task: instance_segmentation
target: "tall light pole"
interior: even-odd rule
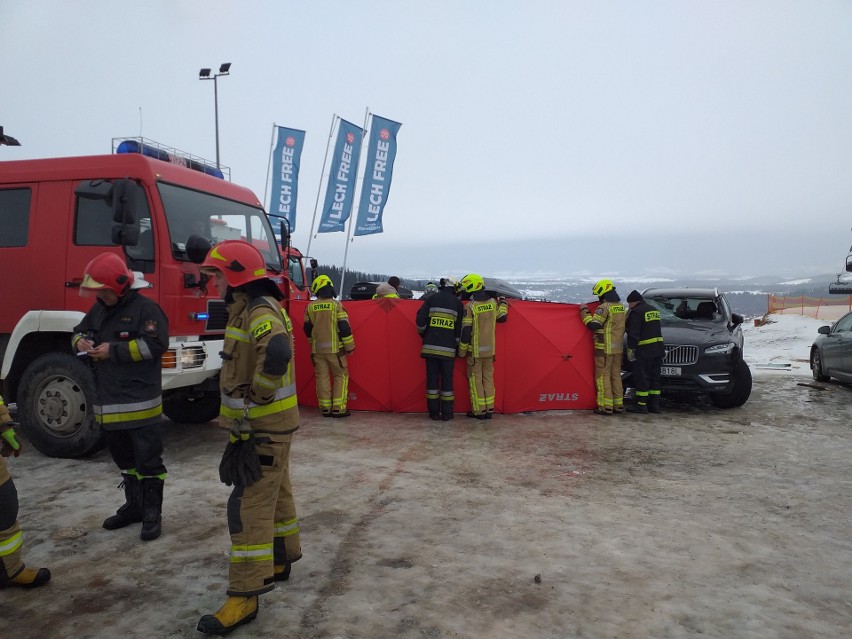
[[[200,80],[214,80],[214,97],[215,119],[216,160],[216,166],[220,169],[219,140],[218,109],[218,97],[217,78],[221,76],[229,75],[229,70],[232,63],[224,63],[220,65],[218,72],[211,75],[211,68],[204,68],[200,69],[199,76]]]

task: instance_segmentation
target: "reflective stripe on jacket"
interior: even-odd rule
[[[459,353],[477,358],[494,356],[496,351],[495,336],[496,323],[507,321],[508,305],[506,301],[499,301],[484,294],[480,297],[474,292],[473,298],[468,303],[462,325],[462,333],[459,346]]]
[[[594,332],[594,349],[602,351],[606,354],[618,354],[623,352],[623,344],[626,320],[626,308],[619,302],[614,302],[603,300],[596,309],[594,315],[586,309],[581,309],[581,317],[584,324]]]
[[[342,349],[350,353],[354,348],[354,340],[346,311],[341,302],[331,298],[320,298],[309,303],[306,308],[303,326],[311,344],[312,353],[338,354]]]
[[[162,407],[162,376],[161,359],[168,346],[168,321],[158,304],[132,289],[112,307],[96,302],[76,328],[72,337],[72,347],[76,352],[76,344],[81,338],[91,339],[95,344],[110,343],[109,359],[91,361],[96,381],[96,396],[93,405],[96,420],[109,430],[120,430],[156,424],[161,421]]]
[[[227,418],[241,418],[246,410],[254,432],[280,435],[294,432],[298,428],[299,416],[292,360],[293,350],[292,325],[285,311],[273,297],[261,297],[250,299],[242,291],[233,291],[233,300],[228,306],[229,315],[223,351],[223,363],[220,375],[221,402],[220,415]]]
[[[446,287],[426,298],[417,313],[416,318],[416,327],[423,339],[423,344],[421,350],[421,357],[444,358],[455,358],[458,345],[461,335],[464,312],[464,306],[459,298]]]

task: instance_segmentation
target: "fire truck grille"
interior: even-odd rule
[[[665,353],[663,363],[665,365],[691,365],[696,363],[698,359],[698,346],[693,345],[667,346],[665,348]]]
[[[208,300],[207,306],[208,318],[206,324],[206,333],[224,332],[227,323],[228,313],[226,303],[221,300]]]

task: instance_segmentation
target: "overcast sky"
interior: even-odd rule
[[[305,130],[295,244],[306,248],[317,197],[333,114],[362,126],[366,110],[402,123],[383,234],[354,238],[346,263],[351,268],[408,275],[546,273],[629,275],[652,272],[792,275],[840,271],[852,236],[852,1],[522,1],[489,0],[270,2],[0,0],[0,124],[23,145],[0,148],[0,160],[109,153],[113,137],[140,135],[215,160],[214,83],[198,81],[198,69],[231,62],[231,75],[218,80],[221,163],[230,166],[232,178],[264,198],[273,123]],[[331,232],[311,241],[311,253],[323,263],[342,264],[347,234]]]

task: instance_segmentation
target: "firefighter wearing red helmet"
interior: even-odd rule
[[[74,330],[72,349],[91,364],[96,383],[94,410],[96,420],[102,427],[111,456],[121,472],[126,501],[115,514],[103,521],[103,528],[111,530],[142,522],[141,539],[148,541],[160,536],[164,479],[167,472],[162,459],[163,446],[159,426],[162,416],[162,380],[161,357],[168,347],[168,320],[156,302],[140,294],[138,289],[148,283],[137,280],[119,255],[107,251],[92,259],[86,267],[80,289],[80,295],[97,297],[97,301]]]
[[[282,297],[280,290],[266,275],[266,262],[258,249],[244,241],[228,240],[215,245],[209,252],[201,266],[202,271],[212,276],[222,299],[227,302],[228,312],[220,376],[221,405],[220,420],[223,426],[238,425],[249,428],[262,472],[257,480],[236,480],[227,505],[229,531],[231,536],[229,583],[226,602],[216,613],[202,616],[196,629],[206,634],[222,635],[252,620],[258,615],[258,596],[273,589],[275,582],[288,579],[291,563],[301,558],[299,527],[289,474],[289,461],[292,436],[300,424],[294,375],[292,325],[279,301]]]
[[[23,535],[17,519],[18,513],[18,498],[16,489],[3,458],[12,455],[17,457],[21,454],[22,446],[15,432],[13,423],[2,397],[0,397],[0,456],[0,589],[10,586],[29,588],[41,586],[50,581],[51,574],[48,568],[33,569],[26,567],[22,560]]]
[[[592,293],[599,298],[599,304],[592,314],[585,303],[580,306],[580,317],[583,323],[594,335],[594,368],[596,392],[596,414],[611,415],[623,412],[623,387],[621,379],[621,368],[624,336],[626,323],[626,311],[612,281],[608,279],[602,279],[593,286]]]

